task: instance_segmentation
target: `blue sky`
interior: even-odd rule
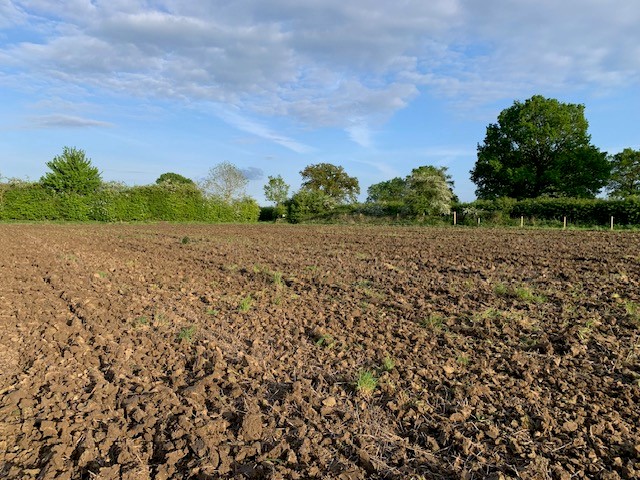
[[[363,200],[370,184],[407,174],[420,165],[448,166],[461,200],[473,200],[475,187],[468,178],[486,129],[502,109],[536,94],[585,105],[593,144],[610,153],[640,146],[640,5],[636,0],[351,0],[144,0],[114,0],[22,1],[0,0],[0,175],[38,180],[46,170],[46,163],[68,146],[82,148],[107,179],[134,185],[152,183],[161,173],[173,171],[198,180],[214,165],[227,160],[245,171],[251,180],[247,192],[264,204],[262,188],[269,175],[282,175],[295,191],[300,185],[299,171],[308,165],[323,162],[335,163],[360,180]]]

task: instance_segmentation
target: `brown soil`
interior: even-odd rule
[[[412,228],[164,225],[124,226],[0,225],[0,477],[13,479],[324,478],[436,478],[612,479],[640,477],[640,235],[631,233]],[[357,387],[358,373],[369,370],[379,381],[371,393]]]

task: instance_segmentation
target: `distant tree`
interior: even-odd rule
[[[474,168],[471,172],[471,179],[477,186],[476,195],[481,199],[493,199],[501,197],[510,197],[518,199],[542,196],[561,196],[594,197],[607,182],[611,170],[605,154],[590,144],[590,137],[587,133],[588,123],[584,116],[584,105],[562,103],[557,100],[536,95],[522,103],[518,101],[498,115],[498,123],[488,125],[483,145],[478,144],[478,157]]]
[[[413,214],[425,214],[430,215],[449,214],[453,197],[451,177],[446,173],[447,167],[422,166],[412,170],[406,181],[407,188],[406,193],[406,202]]]
[[[406,191],[406,180],[399,177],[397,177],[390,180],[377,183],[370,186],[367,190],[367,202],[386,202],[403,201]]]
[[[306,217],[324,213],[333,209],[336,205],[336,200],[320,190],[306,188],[302,188],[293,195],[289,202],[289,220],[294,223],[302,222]]]
[[[355,202],[360,191],[359,183],[357,178],[349,176],[342,167],[327,163],[321,163],[308,166],[300,172],[303,179],[302,187],[305,189],[320,191],[337,203],[340,204],[351,202]]]
[[[610,157],[610,161],[612,166],[610,182],[607,188],[610,197],[617,198],[625,198],[633,196],[640,196],[640,150],[634,150],[630,148],[626,148],[621,152]]]
[[[209,170],[207,177],[200,182],[200,187],[206,196],[211,197],[217,197],[226,203],[230,203],[241,198],[245,195],[245,190],[248,180],[243,172],[237,167],[229,162],[223,162],[216,165]]]
[[[44,186],[60,193],[75,193],[83,195],[93,193],[102,183],[101,175],[98,169],[92,166],[91,160],[87,158],[83,150],[69,147],[64,147],[61,155],[54,157],[54,159],[46,164],[51,171],[47,173],[40,179],[40,183]]]
[[[268,175],[268,183],[264,187],[265,198],[274,203],[277,215],[282,215],[284,212],[284,205],[288,198],[290,186],[286,183],[282,177],[279,175],[275,177]]]
[[[192,185],[196,183],[192,179],[188,178],[176,173],[171,172],[167,172],[160,175],[155,183],[158,184],[166,183],[179,184],[190,184]]]

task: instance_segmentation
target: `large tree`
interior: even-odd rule
[[[182,175],[172,172],[167,172],[160,175],[156,180],[156,184],[164,184],[168,183],[173,184],[183,184],[194,185],[195,183],[193,180]]]
[[[266,199],[274,203],[276,215],[280,216],[287,212],[284,205],[288,198],[290,186],[285,182],[281,175],[275,176],[277,177],[268,176],[268,182],[263,186]]]
[[[626,198],[632,196],[640,196],[640,150],[634,150],[631,148],[627,148],[620,152],[610,157],[612,167],[610,183],[607,187],[610,196],[614,198]]]
[[[92,165],[91,160],[88,158],[83,150],[72,147],[64,147],[62,154],[55,157],[46,164],[51,171],[46,173],[40,180],[42,185],[55,191],[61,193],[74,193],[84,195],[94,192],[102,183],[101,175],[98,169]]]
[[[370,186],[367,190],[367,202],[390,202],[401,201],[404,199],[406,188],[406,181],[398,176],[393,179],[377,183]]]
[[[343,167],[334,165],[329,163],[318,163],[320,164],[310,165],[300,172],[303,179],[302,188],[321,192],[338,204],[349,202],[355,202],[360,191],[359,183],[357,178],[349,176],[345,171]]]
[[[563,103],[537,95],[523,102],[517,101],[498,115],[498,122],[488,125],[483,144],[479,144],[476,164],[471,173],[471,179],[477,186],[476,195],[481,199],[492,199],[500,197],[525,198],[550,196],[594,197],[607,182],[610,172],[610,166],[605,153],[590,144],[590,136],[587,132],[589,122],[584,118],[584,105]]]
[[[200,187],[206,196],[211,197],[217,197],[226,203],[230,203],[241,198],[245,195],[245,188],[248,182],[245,174],[237,167],[229,162],[223,162],[216,165],[210,169],[207,176],[200,183]]]
[[[414,214],[427,214],[432,215],[449,214],[453,198],[452,183],[446,167],[422,166],[412,170],[406,181],[406,203]]]

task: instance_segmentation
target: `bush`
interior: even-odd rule
[[[469,203],[456,205],[453,209],[457,211],[459,223],[473,223],[477,217],[494,224],[514,224],[521,216],[534,221],[542,221],[561,222],[565,216],[570,223],[586,225],[608,225],[612,215],[617,225],[640,225],[640,199],[632,198],[621,200],[590,199],[576,198],[540,198],[517,201],[503,198],[492,201],[488,200],[482,200]]]
[[[260,213],[260,207],[252,198],[245,198],[226,203],[218,199],[206,199],[195,185],[183,184],[168,184],[131,187],[113,183],[103,185],[92,195],[82,195],[75,193],[58,193],[37,183],[0,184],[0,220],[60,220],[83,221],[92,220],[105,222],[132,221],[192,221],[215,222],[256,222]]]
[[[334,199],[319,190],[307,189],[300,189],[291,199],[288,204],[288,214],[289,220],[293,223],[299,223],[313,216],[326,213],[335,208],[336,204]]]

